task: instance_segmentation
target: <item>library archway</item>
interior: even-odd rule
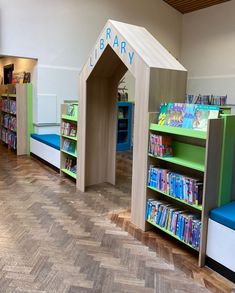
[[[128,69],[135,79],[135,103],[133,149],[132,184],[131,201],[131,221],[142,230],[146,230],[145,212],[146,204],[146,191],[148,156],[148,139],[150,112],[156,112],[161,102],[174,101],[183,101],[186,91],[186,79],[187,73],[184,67],[144,28],[109,20],[102,31],[80,75],[79,99],[78,130],[81,138],[78,142],[78,163],[77,188],[84,193],[86,186],[107,182],[115,185],[116,141],[116,100],[118,83]],[[148,44],[147,48],[144,44]]]

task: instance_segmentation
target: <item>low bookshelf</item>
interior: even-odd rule
[[[172,143],[173,157],[161,157],[152,153],[150,144],[148,152],[148,177],[146,189],[146,224],[149,228],[154,227],[166,233],[198,253],[198,262],[199,266],[205,265],[206,244],[207,230],[209,211],[213,208],[217,206],[221,190],[220,186],[221,179],[222,153],[225,151],[223,145],[223,137],[226,125],[223,118],[213,119],[209,120],[207,131],[202,131],[175,127],[157,124],[157,113],[150,113],[149,118],[149,136],[169,136]],[[175,214],[179,215],[186,223],[193,223],[187,226],[186,232],[183,231],[186,225],[182,228],[174,226]],[[185,188],[194,188],[198,192],[185,192]],[[157,212],[155,218],[153,210],[161,211],[161,213]],[[162,207],[158,210],[159,206]]]
[[[8,85],[1,85],[0,88],[0,138],[1,142],[9,148],[15,151],[17,155],[24,155],[29,153],[29,143],[30,135],[33,131],[32,114],[32,84],[10,84]]]
[[[60,145],[61,153],[61,165],[60,167],[61,175],[68,176],[76,180],[77,178],[77,142],[78,138],[77,127],[77,123],[78,103],[69,103],[67,104],[61,104],[61,129],[60,133],[61,137],[61,147]]]

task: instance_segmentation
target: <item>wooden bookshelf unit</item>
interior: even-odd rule
[[[4,85],[0,86],[1,103],[0,104],[0,140],[5,144],[11,149],[15,150],[17,155],[24,155],[29,153],[29,138],[32,131],[32,84],[17,84],[15,85]]]
[[[60,167],[61,175],[66,175],[76,180],[77,178],[77,174],[75,164],[77,167],[77,142],[78,138],[77,127],[77,123],[78,103],[70,103],[66,104],[61,104],[61,134],[60,143],[61,165]]]
[[[163,126],[156,124],[157,113],[151,113],[149,117],[150,126],[149,129],[149,134],[166,135],[172,138],[173,157],[158,157],[148,153],[148,170],[151,165],[178,173],[189,177],[198,178],[203,182],[202,204],[198,205],[189,203],[168,194],[167,193],[147,185],[146,201],[154,198],[168,202],[184,210],[187,210],[200,216],[201,222],[200,245],[198,253],[199,263],[200,268],[205,264],[207,231],[208,219],[210,210],[217,207],[225,189],[230,190],[233,184],[231,179],[223,189],[222,187],[227,177],[222,172],[226,163],[228,168],[232,170],[232,163],[228,166],[229,162],[225,160],[227,154],[228,158],[228,151],[231,146],[232,142],[224,145],[224,137],[228,132],[228,127],[232,128],[232,122],[234,122],[234,116],[208,120],[208,128],[206,132],[189,129],[180,128],[168,126]],[[193,248],[189,243],[184,242],[176,235],[146,218],[146,223],[151,225],[149,229],[154,226],[170,235],[174,238]]]

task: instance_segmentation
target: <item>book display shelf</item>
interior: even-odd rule
[[[173,153],[173,157],[163,157],[151,153],[151,148],[149,148],[148,155],[148,172],[146,204],[146,222],[164,232],[198,252],[199,266],[205,265],[206,242],[209,211],[213,208],[217,206],[226,190],[230,190],[232,184],[232,179],[224,185],[227,177],[223,172],[229,164],[229,153],[230,143],[223,144],[225,133],[227,136],[228,128],[234,127],[230,120],[234,121],[234,116],[226,116],[216,119],[209,120],[207,131],[202,131],[156,124],[156,113],[150,113],[149,120],[149,135],[164,136],[170,137],[171,144]],[[174,213],[181,214],[185,225],[180,229],[181,222],[174,222]],[[159,218],[153,215],[155,210],[159,211],[159,204],[163,206]],[[199,193],[191,192],[192,184],[200,187],[201,192],[193,187]],[[187,225],[190,218],[192,221],[191,226]],[[162,221],[165,212],[168,215]],[[232,169],[231,159],[229,168]],[[189,200],[189,193],[191,196]],[[194,197],[196,193],[196,200]]]
[[[78,103],[71,103],[69,104],[61,104],[61,138],[60,143],[61,143],[60,147],[61,153],[61,164],[60,168],[61,172],[61,176],[65,174],[75,179],[77,178],[77,141],[78,137],[77,132],[77,123]]]
[[[0,86],[0,96],[1,94],[0,103],[0,139],[2,143],[6,145],[10,149],[15,150],[17,155],[24,155],[29,153],[29,143],[30,135],[33,129],[32,116],[32,84],[17,84],[15,85],[11,84],[9,85],[4,85]]]
[[[132,103],[130,102],[118,102],[117,105],[117,151],[125,151],[130,150],[131,146],[132,134],[131,135],[132,129]]]

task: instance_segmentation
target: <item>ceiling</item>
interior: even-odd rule
[[[183,14],[187,13],[201,9],[211,6],[226,2],[230,1],[232,0],[163,0],[167,3]]]

